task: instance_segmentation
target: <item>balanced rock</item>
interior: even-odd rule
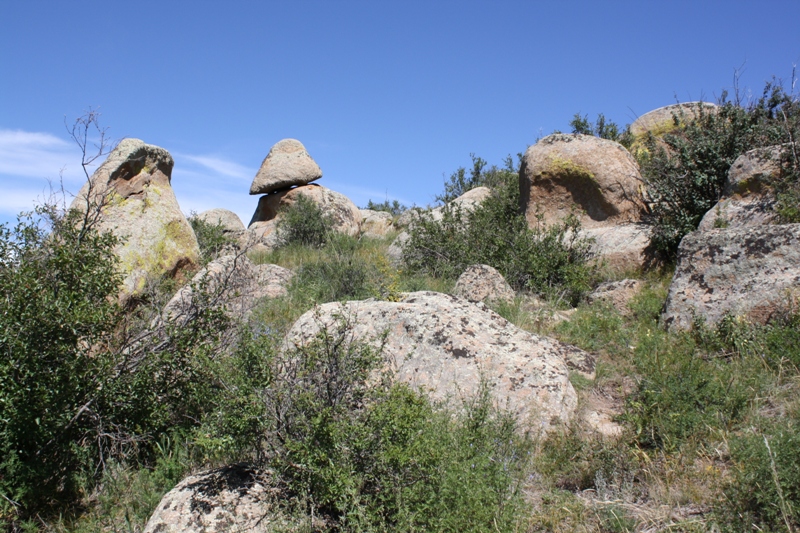
[[[231,317],[246,320],[262,298],[278,298],[287,294],[287,288],[293,276],[293,272],[277,265],[255,265],[243,254],[233,254],[221,257],[211,262],[193,277],[190,283],[180,289],[165,306],[162,315],[166,321],[177,321],[184,323],[192,320],[200,306],[208,305],[221,308]]]
[[[302,346],[311,342],[320,331],[333,329],[343,318],[350,324],[353,339],[371,343],[376,349],[382,347],[387,367],[393,369],[395,378],[427,392],[436,399],[457,401],[477,395],[483,379],[487,381],[496,404],[510,409],[536,430],[568,422],[576,408],[577,396],[569,380],[568,359],[593,360],[589,354],[559,342],[529,333],[515,326],[480,303],[474,304],[458,297],[432,292],[404,293],[397,302],[371,300],[324,304],[302,315],[287,334],[287,346]],[[585,357],[570,357],[580,351]]]
[[[783,170],[781,163],[782,153],[788,146],[775,146],[748,151],[737,158],[729,170],[722,194],[722,198],[712,209],[708,211],[699,224],[698,229],[703,231],[719,227],[730,228],[759,226],[778,222],[778,217],[775,211],[776,198],[770,182],[781,177]]]
[[[711,325],[716,324],[726,315],[741,317],[753,323],[765,323],[775,316],[781,314],[800,294],[800,223],[757,227],[696,231],[684,237],[679,247],[677,266],[669,291],[662,320],[670,328],[676,330],[690,330],[696,317]]]
[[[145,526],[143,533],[221,533],[229,531],[249,531],[256,533],[280,530],[288,525],[282,516],[270,483],[268,474],[242,465],[233,465],[187,477],[164,496]]]
[[[360,212],[362,217],[361,228],[361,232],[362,236],[370,238],[380,238],[384,237],[390,232],[394,230],[393,217],[389,212],[365,209],[361,209]]]
[[[277,242],[275,232],[281,216],[281,210],[289,207],[295,203],[298,197],[302,195],[316,203],[325,215],[332,220],[332,230],[352,236],[359,236],[362,219],[361,212],[354,203],[342,194],[315,184],[310,184],[271,194],[261,197],[255,212],[247,229],[255,234],[264,244],[273,245]]]
[[[302,143],[294,139],[284,139],[274,145],[264,160],[250,187],[250,195],[265,194],[299,185],[305,185],[322,177],[322,172],[318,165],[309,155]]]
[[[539,222],[540,215],[548,225],[562,220],[571,213],[576,212],[584,228],[614,225],[639,221],[644,205],[641,193],[642,180],[635,160],[623,146],[615,142],[583,134],[555,134],[544,138],[526,150],[522,160],[519,177],[521,208],[524,212],[529,226],[535,227]]]
[[[494,267],[479,264],[469,266],[458,279],[454,291],[455,295],[466,299],[472,302],[513,302],[515,295],[514,291],[502,275]]]
[[[115,250],[120,260],[119,266],[124,278],[120,296],[123,302],[142,292],[148,278],[165,276],[180,277],[188,269],[195,268],[199,255],[199,247],[193,230],[181,211],[171,185],[171,174],[174,163],[172,156],[163,148],[146,144],[138,139],[127,138],[122,140],[79,192],[70,207],[85,212],[87,208],[98,217],[97,229],[114,233],[121,240]]]

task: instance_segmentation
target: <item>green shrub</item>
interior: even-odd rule
[[[98,415],[97,392],[113,375],[115,362],[104,350],[96,354],[93,347],[113,341],[112,332],[122,316],[115,297],[121,281],[113,248],[118,241],[110,234],[100,234],[83,224],[84,218],[75,211],[62,218],[54,208],[45,206],[37,210],[36,216],[23,217],[12,231],[0,225],[0,347],[0,495],[17,502],[24,511],[47,503],[74,497],[77,478],[99,436],[96,421]],[[49,224],[49,233],[43,229],[43,224]]]
[[[675,115],[676,129],[660,138],[651,135],[645,142],[646,149],[636,152],[652,204],[653,246],[673,258],[681,239],[686,234],[696,229],[701,219],[718,201],[730,166],[738,156],[751,149],[780,144],[796,139],[800,129],[800,108],[796,97],[786,93],[780,83],[774,81],[767,84],[761,97],[748,105],[743,105],[738,97],[732,102],[728,98],[724,91],[715,110],[698,104],[694,119],[688,119],[682,111]],[[782,202],[778,210],[791,219],[793,211],[789,205],[796,190],[798,161],[793,152],[788,151],[784,166],[792,172],[775,185]]]
[[[329,237],[333,223],[332,221],[313,200],[299,193],[296,199],[290,206],[283,208],[276,228],[279,246],[287,246],[293,244],[315,247],[323,246]]]
[[[559,224],[545,226],[542,222],[531,230],[519,208],[518,176],[511,165],[500,171],[496,167],[484,172],[482,160],[477,159],[476,168],[482,177],[473,181],[491,182],[495,184],[492,195],[471,212],[464,211],[456,204],[445,205],[442,209],[442,219],[438,222],[428,215],[422,215],[409,230],[409,239],[404,246],[403,261],[409,271],[456,279],[469,265],[480,263],[496,267],[515,289],[526,289],[552,297],[560,297],[573,305],[589,287],[591,280],[590,272],[586,264],[589,257],[589,243],[577,235],[580,228],[577,218],[571,217]]]
[[[434,198],[437,202],[448,203],[472,189],[483,186],[491,188],[499,188],[505,185],[509,180],[509,174],[515,174],[519,171],[515,166],[510,156],[505,159],[503,168],[492,166],[487,168],[487,161],[470,153],[473,165],[468,176],[465,168],[461,167],[451,174],[444,184],[444,192]],[[517,154],[520,159],[522,154]]]
[[[573,133],[596,136],[605,139],[620,142],[627,146],[626,142],[630,136],[627,130],[621,132],[619,126],[613,122],[606,122],[606,118],[603,114],[599,114],[594,125],[588,120],[588,115],[581,116],[580,113],[576,113],[573,118],[569,123]]]
[[[733,438],[730,442],[730,452],[734,462],[733,477],[723,488],[723,497],[717,505],[716,514],[725,531],[743,531],[747,530],[770,531],[793,531],[800,527],[800,435],[797,412],[786,419],[772,421],[763,428]]]
[[[390,213],[393,216],[398,216],[407,210],[409,208],[402,204],[396,199],[391,202],[387,199],[380,203],[373,202],[370,198],[365,209]]]
[[[235,240],[226,235],[225,229],[222,224],[212,224],[198,217],[193,211],[188,219],[197,239],[201,255],[201,263],[204,265],[217,258],[226,249],[235,244]]]

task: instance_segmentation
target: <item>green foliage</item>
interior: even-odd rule
[[[204,265],[220,256],[225,249],[231,247],[236,241],[227,235],[223,224],[212,224],[198,217],[193,211],[188,219],[197,239],[201,254],[201,263]]]
[[[370,198],[365,209],[377,211],[387,212],[394,216],[398,216],[408,209],[408,207],[402,204],[397,199],[391,202],[387,199],[380,203],[373,202]]]
[[[724,531],[742,531],[755,529],[761,531],[793,531],[800,527],[800,432],[798,425],[800,419],[795,411],[789,418],[769,422],[757,431],[750,431],[731,440],[730,447],[734,465],[734,477],[725,485],[722,498],[716,510]]]
[[[281,215],[276,228],[279,246],[287,246],[293,244],[297,244],[312,247],[319,247],[324,245],[330,234],[333,222],[313,200],[299,193],[294,203],[281,210]]]
[[[113,360],[94,347],[110,342],[121,312],[114,299],[120,281],[113,249],[117,241],[111,234],[100,234],[83,224],[84,218],[75,211],[62,218],[53,207],[42,207],[32,216],[22,218],[13,230],[0,227],[0,352],[0,494],[24,507],[45,504],[52,500],[72,497],[76,484],[76,477],[99,437],[97,424],[98,392],[114,373]],[[42,227],[49,224],[49,233]]]
[[[593,126],[588,119],[588,115],[581,116],[580,113],[576,113],[569,124],[572,129],[572,133],[596,136],[605,139],[620,142],[622,142],[626,136],[625,133],[621,133],[618,125],[613,122],[606,122],[606,118],[601,112],[598,116]]]
[[[509,175],[518,173],[518,165],[515,166],[511,157],[507,157],[502,168],[492,166],[487,168],[487,162],[471,153],[472,165],[468,177],[466,168],[461,167],[451,174],[444,184],[444,192],[434,198],[437,202],[448,203],[472,189],[479,187],[499,188],[505,186],[509,180]],[[517,154],[520,159],[521,154]]]
[[[800,108],[796,97],[786,93],[780,83],[774,81],[767,84],[761,97],[748,105],[742,105],[738,97],[733,101],[727,100],[727,93],[722,94],[718,107],[714,109],[698,104],[693,119],[687,118],[683,112],[674,115],[676,129],[660,138],[651,135],[645,142],[646,149],[637,151],[641,169],[652,204],[653,245],[671,258],[676,253],[679,242],[684,235],[696,229],[704,214],[712,208],[719,199],[730,166],[738,156],[751,149],[785,143],[797,138],[800,128]],[[791,172],[775,186],[782,200],[779,209],[788,219],[794,216],[789,204],[795,193],[799,166],[795,153],[788,150],[783,165]]]
[[[585,262],[589,259],[589,242],[577,236],[580,226],[576,218],[571,217],[559,224],[548,226],[541,223],[531,230],[519,209],[518,177],[509,159],[505,169],[492,168],[484,172],[484,163],[478,158],[473,158],[479,175],[470,182],[491,183],[494,187],[492,195],[471,212],[464,211],[456,203],[442,206],[442,218],[439,222],[424,214],[409,228],[409,240],[404,246],[403,260],[409,271],[448,278],[456,278],[470,265],[480,263],[496,267],[514,288],[531,290],[552,297],[560,297],[573,304],[590,286],[590,274]]]

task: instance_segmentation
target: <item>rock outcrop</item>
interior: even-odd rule
[[[180,289],[168,302],[162,313],[165,320],[183,322],[193,319],[198,306],[207,306],[220,307],[231,317],[247,320],[259,301],[264,298],[277,298],[287,294],[287,288],[293,276],[293,272],[277,265],[255,265],[243,254],[223,256],[213,261],[194,276],[190,283]],[[204,296],[199,298],[198,291]]]
[[[393,217],[390,213],[383,211],[378,211],[366,209],[361,209],[360,212],[362,217],[361,228],[361,232],[362,236],[370,238],[382,238],[395,229],[393,222]]]
[[[494,268],[488,265],[470,265],[461,275],[458,279],[454,291],[455,295],[466,299],[472,302],[513,302],[515,295],[514,291],[502,275]]]
[[[471,396],[478,392],[482,379],[486,380],[498,405],[509,408],[533,427],[546,429],[552,425],[568,422],[576,407],[576,394],[570,382],[566,361],[580,362],[585,372],[592,372],[593,358],[585,352],[553,340],[534,335],[516,327],[480,303],[474,304],[460,298],[433,292],[404,293],[398,302],[371,300],[324,304],[305,314],[294,324],[287,336],[287,346],[308,344],[320,330],[334,326],[343,316],[353,325],[353,338],[378,345],[385,341],[383,354],[398,380],[429,392],[436,399],[458,399]]]
[[[644,114],[637,118],[630,126],[630,133],[636,137],[643,136],[649,133],[656,137],[675,131],[681,125],[696,119],[701,111],[706,112],[713,112],[718,107],[714,104],[705,102],[687,102],[661,107]]]
[[[261,242],[269,246],[274,246],[277,242],[275,232],[281,215],[279,211],[292,205],[301,194],[310,199],[320,207],[324,215],[332,219],[332,230],[358,237],[362,220],[361,212],[354,203],[342,194],[315,184],[311,184],[277,192],[261,197],[255,212],[248,227],[248,231],[254,233]]]
[[[633,223],[581,229],[580,236],[593,240],[591,247],[593,255],[613,271],[622,272],[641,269],[648,266],[653,260],[650,243],[652,231],[651,226],[641,223]]]
[[[99,216],[97,228],[102,231],[111,231],[121,240],[115,250],[120,260],[120,268],[124,278],[120,296],[123,303],[142,292],[148,278],[164,276],[179,277],[196,266],[199,255],[199,247],[193,231],[179,206],[171,185],[171,174],[174,163],[172,156],[163,148],[146,144],[138,139],[127,138],[121,141],[78,193],[70,207],[84,211],[88,208]]]
[[[233,465],[187,477],[164,496],[145,526],[143,533],[221,533],[231,531],[247,531],[255,533],[274,531],[288,524],[281,516],[273,489],[269,485],[268,474],[242,465]]]
[[[800,223],[732,229],[715,229],[704,232],[696,231],[684,237],[679,247],[677,264],[662,319],[669,328],[675,330],[687,330],[692,328],[695,317],[702,319],[708,324],[717,324],[726,314],[741,317],[753,323],[765,323],[785,310],[785,306],[800,295]]]
[[[198,219],[202,220],[207,223],[213,225],[218,225],[222,226],[224,233],[233,236],[240,236],[245,230],[245,226],[237,214],[229,210],[221,208],[216,208],[204,211],[196,215]]]
[[[578,134],[554,134],[542,139],[524,153],[520,170],[520,203],[530,227],[539,223],[537,216],[542,215],[545,223],[550,224],[562,220],[575,210],[584,228],[616,225],[639,221],[644,206],[640,191],[642,182],[636,162],[623,146],[615,142],[591,136]]]
[[[776,198],[771,183],[780,178],[782,173],[781,158],[785,146],[773,146],[766,148],[757,149],[746,152],[736,159],[729,170],[720,201],[701,220],[698,229],[703,231],[716,228],[734,228],[760,226],[778,222],[778,217],[775,211]]]
[[[275,144],[270,150],[263,162],[251,185],[250,190],[251,195],[266,194],[276,191],[287,189],[294,186],[305,185],[322,177],[322,171],[315,161],[310,156],[301,142],[294,139],[284,139]]]

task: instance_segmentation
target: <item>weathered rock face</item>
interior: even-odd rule
[[[781,176],[781,156],[784,146],[774,146],[749,151],[738,157],[730,168],[723,191],[723,197],[701,220],[698,229],[704,231],[718,227],[728,228],[751,227],[777,223],[778,217],[774,210],[776,199],[770,183]]]
[[[170,184],[172,170],[174,163],[172,156],[162,148],[146,144],[142,140],[128,138],[121,141],[78,193],[70,208],[86,211],[88,201],[100,207],[98,230],[112,232],[122,240],[115,250],[120,259],[120,267],[124,278],[120,296],[123,302],[140,293],[149,277],[165,275],[175,277],[183,275],[184,271],[195,267],[199,256],[199,248],[193,230],[181,211]]]
[[[628,304],[631,300],[641,289],[643,284],[640,280],[628,279],[611,282],[605,282],[601,284],[591,293],[586,297],[587,303],[591,304],[597,302],[605,302],[611,305],[623,315],[629,314]]]
[[[250,195],[265,194],[299,185],[305,185],[322,177],[322,171],[300,142],[294,139],[284,139],[274,145],[263,162],[251,185],[250,190]]]
[[[395,239],[389,247],[386,253],[389,260],[393,265],[398,266],[403,262],[404,247],[410,238],[408,231],[402,231]]]
[[[500,273],[494,268],[488,265],[470,265],[458,279],[454,290],[455,295],[466,299],[472,302],[486,302],[491,301],[510,302],[514,300],[515,294],[511,287]]]
[[[690,122],[698,117],[700,108],[705,112],[713,112],[717,106],[711,103],[703,102],[687,102],[658,108],[639,117],[630,125],[630,132],[635,136],[640,136],[650,133],[657,137],[676,130],[679,126],[675,124],[675,117],[677,117],[680,123]]]
[[[325,215],[329,216],[333,222],[333,230],[353,236],[359,235],[362,218],[360,210],[345,196],[339,193],[315,184],[311,184],[263,196],[259,200],[258,206],[247,229],[256,234],[265,244],[275,245],[275,232],[280,216],[280,210],[293,204],[300,195],[307,197],[319,205]]]
[[[591,136],[578,134],[555,134],[544,138],[525,152],[520,169],[520,202],[528,223],[532,227],[538,223],[537,215],[541,213],[548,224],[561,220],[575,209],[578,215],[584,228],[614,225],[639,221],[644,205],[640,192],[641,178],[636,162],[623,146],[615,142]]]
[[[649,265],[653,258],[650,250],[651,226],[640,224],[622,224],[614,226],[598,227],[582,229],[580,235],[584,237],[593,239],[592,251],[596,259],[604,262],[606,266],[617,272],[644,269]]]
[[[221,306],[229,316],[246,320],[262,298],[277,298],[287,294],[287,288],[293,276],[293,272],[277,265],[255,265],[243,254],[223,256],[213,261],[195,275],[191,282],[179,290],[165,306],[162,315],[167,321],[190,321],[193,317],[198,305],[206,305]],[[198,300],[197,289],[205,295],[202,300]]]
[[[390,213],[383,211],[377,211],[366,209],[361,209],[360,212],[362,217],[361,228],[362,236],[370,238],[382,238],[395,229],[393,223],[393,217]]]
[[[273,531],[286,524],[279,512],[266,474],[242,465],[234,465],[187,477],[164,496],[145,526],[144,533],[219,533],[231,531],[250,531],[255,533]]]
[[[585,352],[553,340],[534,335],[516,327],[480,303],[474,304],[460,298],[433,292],[405,293],[400,301],[394,302],[372,300],[325,304],[303,315],[293,326],[287,336],[287,345],[303,345],[311,341],[320,330],[335,325],[338,317],[345,316],[353,324],[353,338],[380,345],[379,337],[386,332],[384,352],[388,365],[395,369],[398,380],[427,391],[436,399],[469,397],[478,391],[482,376],[486,379],[498,404],[509,407],[534,428],[548,428],[553,424],[568,422],[576,407],[576,394],[569,381],[566,360],[579,361],[586,365],[593,365],[593,358]]]
[[[692,328],[694,316],[704,318],[707,324],[716,324],[727,314],[741,316],[754,323],[765,323],[777,313],[781,312],[788,301],[800,295],[800,223],[735,229],[716,229],[703,232],[694,232],[684,237],[679,247],[677,267],[669,292],[662,320],[670,329],[687,330]]]
[[[245,231],[244,225],[237,214],[226,209],[219,208],[215,208],[199,213],[196,217],[212,225],[221,225],[226,234],[238,235]]]

